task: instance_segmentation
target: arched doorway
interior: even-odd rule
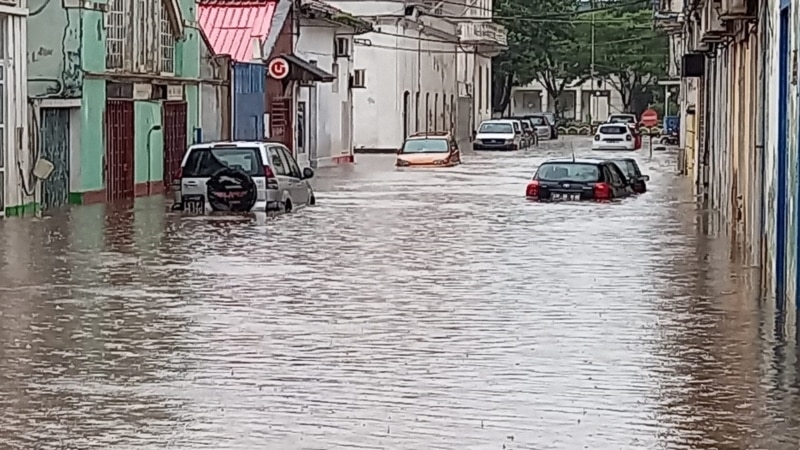
[[[403,125],[403,139],[407,138],[409,135],[409,121],[410,99],[410,92],[405,90],[403,98],[403,109],[402,113]]]

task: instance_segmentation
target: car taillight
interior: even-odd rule
[[[539,196],[539,192],[540,184],[538,181],[534,180],[528,184],[526,191],[526,196],[529,197],[537,197]]]
[[[275,178],[275,175],[273,171],[270,166],[264,166],[265,178],[269,179],[274,178]]]
[[[597,141],[601,140],[600,139],[600,135],[598,134],[594,136],[594,140]]]
[[[609,184],[603,182],[599,183],[594,183],[594,195],[596,200],[609,200],[611,197],[611,188]]]
[[[630,135],[626,135],[626,139],[627,141],[631,141],[632,140],[632,136]]]

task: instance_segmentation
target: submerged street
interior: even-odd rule
[[[635,151],[643,173],[650,175],[649,193],[613,204],[590,203],[538,204],[524,200],[525,185],[539,163],[551,157],[589,154],[590,139],[566,137],[524,152],[464,154],[464,165],[445,169],[399,170],[393,167],[394,155],[359,155],[355,166],[321,170],[314,181],[319,205],[274,219],[189,217],[167,211],[162,197],[139,200],[133,210],[96,205],[72,208],[68,216],[1,221],[0,234],[7,244],[0,252],[0,423],[2,448],[17,449],[376,449],[797,449],[799,404],[794,343],[775,331],[774,312],[756,298],[748,270],[736,267],[722,250],[728,246],[704,235],[688,181],[675,175],[676,153]]]

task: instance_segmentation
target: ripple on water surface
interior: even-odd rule
[[[719,254],[719,242],[703,237],[684,181],[673,176],[673,154],[637,155],[651,179],[649,194],[613,204],[531,204],[522,198],[526,181],[545,157],[584,153],[588,140],[567,140],[512,154],[466,154],[463,166],[441,170],[395,170],[390,156],[363,156],[355,168],[323,170],[316,181],[320,206],[275,219],[185,218],[166,212],[159,198],[139,201],[134,209],[87,206],[53,218],[0,222],[5,248],[0,251],[0,333],[0,425],[3,448],[224,449],[490,449],[795,448],[798,437],[793,347],[774,333],[773,315],[746,293],[746,277]]]

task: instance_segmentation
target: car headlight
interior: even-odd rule
[[[505,144],[512,144],[514,141],[514,139],[507,139],[505,142]]]
[[[402,167],[409,166],[410,164],[409,162],[401,159],[396,160],[396,164],[398,167]]]

